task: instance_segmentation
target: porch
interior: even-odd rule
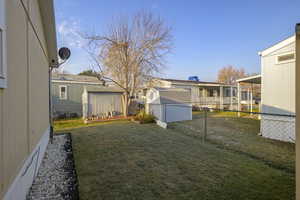
[[[222,109],[226,108],[228,109],[232,109],[237,106],[238,101],[237,100],[237,87],[235,86],[231,86],[220,85],[216,86],[200,86],[199,91],[199,106],[206,107],[218,108]]]
[[[237,98],[238,102],[238,110],[246,110],[252,112],[254,111],[255,107],[256,106],[260,111],[261,103],[260,95],[261,89],[260,90],[261,80],[261,75],[255,75],[253,76],[252,76],[240,79],[237,80],[237,84],[238,96]]]

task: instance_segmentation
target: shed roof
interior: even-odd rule
[[[124,93],[124,91],[122,89],[114,87],[100,87],[98,88],[93,88],[91,89],[87,88],[87,92],[96,93],[101,93],[99,92],[105,93],[105,92],[109,93],[113,92],[111,93]]]
[[[90,82],[95,83],[97,83],[102,84],[102,82],[98,80],[98,78],[97,77],[82,75],[66,74],[54,73],[52,76],[52,80],[61,81],[81,82],[92,83]]]
[[[187,103],[191,102],[191,92],[188,90],[180,88],[154,88],[158,90],[160,95],[159,96],[161,105],[162,104],[178,104]]]

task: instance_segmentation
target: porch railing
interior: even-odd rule
[[[200,97],[199,99],[201,104],[212,105],[221,104],[219,103],[226,104],[237,104],[238,102],[237,98],[235,97],[223,97],[223,103],[221,102],[221,98],[219,97]]]

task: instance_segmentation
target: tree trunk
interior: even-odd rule
[[[128,92],[125,92],[122,99],[123,101],[122,100],[123,106],[123,113],[124,117],[127,117],[129,113],[128,114],[129,106],[129,97]]]

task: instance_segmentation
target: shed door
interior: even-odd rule
[[[122,113],[122,108],[121,93],[103,92],[99,93],[89,93],[88,98],[88,115],[91,116],[93,115],[98,116],[103,116],[107,115],[108,112],[113,112],[118,115]]]

